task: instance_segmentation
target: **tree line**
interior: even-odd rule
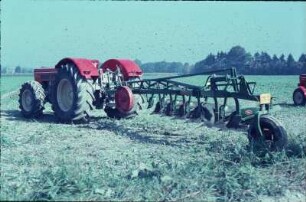
[[[5,67],[1,67],[1,74],[26,74],[33,73],[33,69],[32,68],[28,68],[22,67],[18,65],[19,66],[17,66],[14,68],[13,69]]]
[[[264,52],[257,52],[253,55],[246,51],[243,47],[239,46],[233,46],[229,52],[219,52],[215,55],[210,53],[205,59],[200,61],[195,64],[191,71],[192,73],[203,72],[201,71],[223,68],[235,67],[239,73],[244,74],[274,75],[293,75],[297,74],[306,73],[306,54],[302,54],[296,61],[290,53],[287,57],[283,54],[278,57],[275,54],[271,57],[268,53]]]
[[[145,73],[152,73],[156,72],[161,73],[180,73],[178,74],[185,73],[189,73],[191,69],[191,65],[188,64],[190,63],[172,62],[168,62],[164,61],[156,62],[142,63],[140,60],[136,59],[135,61],[141,68]]]
[[[306,54],[302,54],[296,61],[290,53],[287,57],[283,54],[278,57],[277,55],[270,56],[267,52],[257,52],[253,55],[246,51],[243,47],[239,46],[234,46],[227,52],[222,51],[215,54],[211,53],[202,60],[194,64],[185,63],[177,62],[168,62],[164,61],[156,62],[143,63],[137,59],[135,61],[142,69],[146,73],[152,73],[156,72],[165,73],[176,73],[180,74],[193,73],[197,73],[209,70],[234,67],[236,68],[239,74],[268,75],[293,75],[297,74],[306,73]],[[32,73],[33,69],[16,66],[15,69],[10,69],[5,67],[1,67],[1,74],[15,74]]]
[[[257,52],[253,55],[246,51],[243,47],[239,46],[234,46],[227,52],[220,51],[215,55],[211,53],[204,59],[198,62],[193,65],[187,63],[173,62],[164,62],[166,61],[159,62],[141,63],[141,60],[135,60],[136,63],[141,66],[142,70],[147,73],[156,72],[177,73],[181,74],[188,73],[197,73],[209,70],[234,67],[236,68],[239,74],[262,75],[293,75],[297,74],[306,73],[306,54],[301,54],[298,60],[295,60],[291,53],[287,57],[282,53],[279,57],[276,55],[271,56],[265,52]]]

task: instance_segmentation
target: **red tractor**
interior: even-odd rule
[[[134,97],[131,90],[127,86],[123,86],[121,83],[128,81],[139,79],[142,75],[142,71],[133,61],[124,59],[112,59],[108,60],[99,66],[100,61],[80,58],[64,58],[57,63],[54,68],[43,68],[34,70],[34,75],[35,81],[30,81],[23,84],[20,90],[19,101],[21,112],[26,117],[36,117],[41,115],[44,109],[44,104],[47,102],[51,103],[55,116],[62,122],[85,120],[89,117],[89,111],[95,108],[99,109],[104,109],[108,116],[117,118],[128,116],[134,112]]]
[[[296,88],[293,94],[293,100],[295,105],[305,105],[306,103],[306,74],[301,74],[299,77],[299,82],[297,90]]]

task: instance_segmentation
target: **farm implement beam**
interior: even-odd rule
[[[159,100],[157,105],[165,105],[165,96],[169,96],[167,105],[169,105],[167,110],[173,111],[173,109],[168,109],[174,106],[177,101],[183,102],[180,105],[187,105],[187,109],[191,102],[192,98],[196,99],[197,105],[202,108],[203,103],[206,104],[209,98],[213,98],[214,108],[214,112],[215,122],[227,118],[219,112],[226,106],[228,98],[233,98],[235,103],[236,113],[240,111],[239,99],[260,102],[260,95],[254,95],[255,82],[246,82],[243,76],[237,76],[236,71],[233,67],[228,69],[224,69],[199,73],[153,79],[147,79],[136,81],[128,81],[128,85],[131,87],[134,94],[145,94],[147,98],[152,99],[153,95],[158,95]],[[201,75],[209,75],[206,80],[203,80],[203,86],[198,86],[172,80],[183,78],[197,76]],[[223,97],[223,104],[220,110],[218,99]],[[223,75],[218,75],[215,73],[226,73]],[[238,125],[232,125],[232,127],[238,127]]]
[[[268,141],[271,148],[275,149],[282,148],[286,145],[287,139],[287,135],[281,124],[272,117],[268,116],[270,110],[272,110],[272,98],[270,94],[265,94],[255,95],[254,92],[256,86],[256,82],[247,82],[244,76],[238,76],[235,68],[229,68],[199,73],[151,79],[147,79],[127,82],[134,94],[138,94],[145,95],[147,99],[149,108],[153,106],[153,98],[157,97],[158,100],[155,107],[154,112],[161,112],[167,115],[174,115],[183,116],[191,118],[202,118],[212,124],[221,121],[226,122],[227,127],[233,128],[237,128],[243,125],[250,125],[248,136],[251,141],[261,141],[261,143]],[[205,83],[203,78],[203,86],[192,85],[174,80],[189,77],[208,75]],[[252,101],[258,103],[258,107],[253,107],[241,108],[240,104],[240,100]],[[227,112],[229,99],[233,99],[234,110]],[[278,128],[278,130],[271,132],[274,128]],[[191,106],[194,99],[195,105]],[[210,102],[213,106],[209,107]]]

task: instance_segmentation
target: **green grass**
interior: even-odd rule
[[[283,123],[288,132],[289,138],[289,144],[286,151],[278,153],[269,153],[262,157],[258,157],[249,150],[248,143],[245,130],[229,130],[222,126],[206,127],[201,122],[186,120],[158,115],[152,115],[147,111],[141,112],[139,116],[131,119],[117,120],[108,119],[102,111],[96,111],[94,120],[87,124],[61,124],[57,123],[48,105],[45,114],[40,120],[22,118],[18,112],[17,93],[5,97],[9,92],[17,90],[23,81],[32,79],[28,77],[9,78],[1,77],[1,185],[0,200],[131,200],[135,201],[140,200],[233,201],[271,201],[275,200],[300,201],[305,201],[306,179],[305,167],[306,129],[305,121],[306,107],[298,107],[292,106],[292,93],[295,88],[298,80],[297,76],[280,77],[271,77],[247,76],[247,80],[256,80],[258,84],[258,92],[270,92],[277,97],[276,103],[281,103],[282,111],[277,112],[273,115]],[[190,83],[203,82],[195,79]]]
[[[1,75],[0,82],[0,92],[2,95],[9,92],[16,90],[21,84],[27,81],[35,79],[32,77],[34,76],[22,76],[24,75],[16,76],[5,76]]]

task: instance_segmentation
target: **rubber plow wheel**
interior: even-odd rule
[[[23,84],[20,90],[19,99],[19,107],[21,110],[22,115],[27,118],[36,117],[38,117],[42,115],[44,107],[45,99],[45,95],[44,90],[40,83],[39,83],[35,81],[30,81]]]
[[[89,119],[90,112],[93,108],[93,91],[88,81],[80,75],[76,67],[72,64],[67,64],[63,65],[59,68],[52,93],[52,108],[56,117],[57,117],[60,122],[79,122],[88,121]]]
[[[287,135],[286,131],[283,126],[279,121],[272,117],[268,115],[262,115],[260,118],[260,127],[262,131],[263,135],[263,137],[261,137],[260,133],[259,135],[254,124],[252,124],[249,128],[248,133],[248,137],[251,147],[256,150],[263,150],[261,149],[272,151],[280,151],[284,149],[286,147],[287,143]]]

